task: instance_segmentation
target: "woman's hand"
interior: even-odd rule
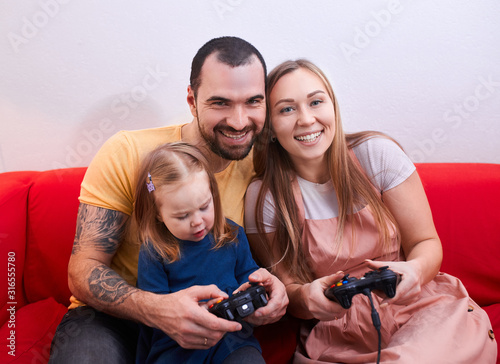
[[[383,298],[380,306],[383,307],[390,303],[395,303],[403,305],[411,303],[417,300],[420,296],[422,285],[422,273],[420,268],[414,261],[401,261],[397,262],[391,261],[378,261],[366,260],[368,267],[375,270],[385,266],[388,266],[390,270],[401,275],[401,279],[396,288],[396,294],[393,298],[389,298],[384,295],[378,295]],[[373,292],[377,294],[379,292]]]
[[[334,274],[317,279],[310,283],[302,286],[303,294],[302,296],[305,301],[308,310],[313,317],[321,321],[328,321],[335,320],[344,316],[347,311],[337,303],[327,298],[324,293],[331,285],[341,280],[344,276],[343,272],[340,271]]]

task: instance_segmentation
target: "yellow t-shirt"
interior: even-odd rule
[[[81,185],[80,202],[91,205],[118,211],[131,216],[133,211],[133,206],[136,175],[141,161],[147,153],[163,143],[181,141],[181,125],[133,131],[123,131],[119,132],[109,139],[99,151],[89,166]],[[215,174],[221,196],[224,215],[243,226],[244,198],[247,187],[254,175],[252,154],[240,161],[232,161],[225,170]],[[124,239],[112,261],[111,267],[131,285],[136,285],[138,255],[141,242],[137,239],[137,227],[132,217]]]

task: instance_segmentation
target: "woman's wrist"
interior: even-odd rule
[[[314,318],[309,309],[309,305],[310,291],[311,283],[302,284],[294,283],[287,286],[287,293],[289,297],[289,303],[288,310],[292,315],[301,319],[310,319]]]

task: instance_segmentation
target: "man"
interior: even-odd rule
[[[243,225],[244,195],[248,184],[254,173],[250,152],[255,138],[262,130],[265,118],[265,87],[266,65],[260,53],[249,42],[233,37],[223,37],[211,40],[200,49],[193,60],[187,99],[193,118],[191,123],[160,128],[119,133],[108,140],[91,163],[82,183],[75,241],[69,265],[69,286],[73,294],[71,308],[62,321],[53,340],[50,363],[68,362],[92,362],[121,363],[134,362],[138,322],[160,329],[179,343],[182,347],[190,349],[205,349],[216,344],[226,332],[238,331],[242,328],[240,323],[219,319],[197,303],[223,294],[216,286],[196,286],[179,292],[163,295],[142,291],[135,287],[139,243],[136,238],[136,225],[132,217],[134,181],[137,167],[143,156],[160,144],[181,140],[201,147],[216,175],[226,216]],[[261,282],[270,294],[269,304],[253,314],[248,321],[254,324],[266,324],[276,321],[284,314],[288,301],[283,284],[263,268],[249,276],[251,281]]]

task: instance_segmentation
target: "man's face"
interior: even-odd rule
[[[218,61],[213,53],[206,59],[201,72],[201,80],[196,99],[192,96],[193,103],[190,108],[197,121],[200,134],[209,146],[212,152],[228,160],[240,160],[247,156],[253,145],[255,138],[263,129],[266,114],[264,70],[261,64],[256,57],[248,64],[234,68]],[[190,88],[188,93],[193,94]]]

